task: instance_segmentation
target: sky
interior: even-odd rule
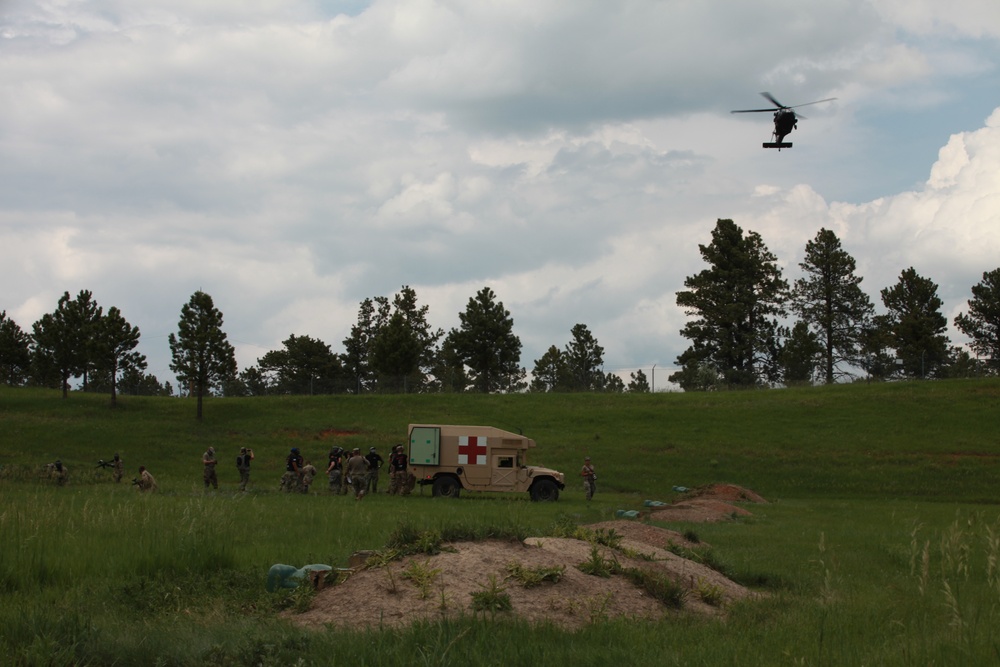
[[[502,0],[211,0],[0,0],[0,308],[26,331],[66,293],[88,289],[105,309],[115,305],[139,330],[150,373],[173,382],[167,336],[176,331],[181,308],[198,289],[212,295],[242,370],[292,335],[318,337],[340,353],[362,300],[412,287],[432,326],[448,331],[477,291],[489,286],[510,312],[528,371],[550,346],[565,347],[574,324],[586,324],[604,350],[605,371],[625,375],[640,368],[660,390],[689,341],[679,334],[688,318],[675,302],[686,278],[707,267],[698,252],[721,217],[761,236],[791,282],[800,276],[805,244],[827,227],[857,261],[862,286],[882,313],[880,293],[910,267],[936,283],[948,322],[966,309],[972,286],[1000,264],[1000,6],[996,0],[753,0]],[[835,101],[804,107],[791,150],[764,150],[773,128],[770,113],[730,114],[730,110],[767,107],[762,90],[789,106],[834,97]],[[968,341],[951,325],[953,345]]]

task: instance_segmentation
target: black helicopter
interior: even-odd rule
[[[793,129],[797,129],[797,118],[806,118],[795,113],[792,109],[834,100],[837,98],[831,98],[793,106],[787,106],[780,103],[768,92],[759,93],[773,104],[776,109],[769,108],[731,111],[731,113],[743,113],[774,112],[774,130],[772,136],[773,141],[763,143],[763,148],[777,148],[780,152],[781,148],[792,148],[792,143],[783,141],[784,137],[788,135]]]

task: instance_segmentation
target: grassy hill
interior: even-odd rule
[[[1000,439],[996,425],[1000,407],[1000,380],[840,385],[835,387],[716,393],[635,395],[565,394],[496,396],[428,395],[281,397],[207,400],[203,422],[196,421],[191,399],[125,397],[113,411],[105,396],[75,393],[63,401],[56,392],[0,389],[0,465],[19,467],[40,465],[61,458],[83,482],[97,461],[120,451],[130,473],[140,464],[148,466],[167,487],[186,487],[200,478],[200,455],[211,444],[218,450],[222,482],[236,482],[234,459],[241,445],[255,448],[255,478],[277,481],[289,448],[298,445],[306,456],[321,462],[332,445],[376,447],[382,452],[406,438],[406,425],[411,422],[484,424],[524,433],[538,441],[532,460],[576,475],[584,455],[593,456],[604,490],[647,497],[667,494],[673,485],[692,486],[718,481],[736,482],[768,497],[818,497],[941,498],[974,502],[994,502],[1000,470]]]
[[[208,400],[201,423],[188,399],[123,397],[113,411],[106,396],[0,388],[0,662],[14,665],[362,665],[705,664],[994,664],[1000,660],[1000,495],[999,379],[700,394],[592,395],[286,397]],[[667,525],[700,538],[707,546],[706,561],[764,597],[732,608],[718,622],[668,614],[659,623],[599,622],[580,634],[483,616],[393,630],[374,627],[309,633],[279,619],[279,612],[309,605],[308,591],[267,593],[262,586],[270,564],[344,563],[355,549],[382,549],[399,534],[493,536],[549,535],[568,526],[610,520],[618,509],[638,509],[645,498],[672,500],[674,485],[692,486],[725,481],[752,489],[773,502],[753,508],[753,517],[728,523]],[[485,424],[522,432],[538,441],[531,460],[565,471],[571,483],[557,503],[532,503],[524,496],[464,494],[460,500],[374,495],[359,503],[324,493],[289,495],[276,492],[285,454],[292,445],[320,463],[332,445],[387,448],[404,440],[410,422]],[[93,465],[118,451],[131,477],[140,463],[156,474],[162,493],[142,496]],[[207,494],[202,490],[200,454],[211,444],[219,451],[221,489]],[[575,478],[585,454],[593,458],[600,474],[598,495],[588,504]],[[240,446],[257,451],[250,493],[239,494],[234,459]],[[70,484],[58,488],[38,472],[57,457],[71,470]]]

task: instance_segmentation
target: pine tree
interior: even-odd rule
[[[468,303],[464,312],[459,313],[460,326],[451,333],[456,352],[471,372],[471,380],[476,391],[483,393],[509,391],[523,378],[524,370],[520,366],[521,341],[513,332],[513,322],[509,311],[505,309],[503,303],[496,300],[496,295],[490,287],[483,287]]]
[[[177,335],[171,333],[168,338],[172,356],[170,367],[181,384],[189,386],[189,391],[197,396],[197,419],[203,419],[203,398],[214,387],[221,387],[222,383],[234,377],[237,371],[234,349],[222,329],[223,315],[214,305],[211,296],[198,290],[182,308]]]
[[[909,377],[935,377],[938,368],[947,364],[949,360],[948,352],[949,340],[945,333],[947,326],[947,320],[940,311],[943,304],[937,293],[937,285],[930,280],[919,275],[911,266],[902,272],[896,285],[881,291],[882,301],[887,310],[888,327],[893,347],[902,363],[902,372]]]
[[[822,371],[825,383],[830,384],[844,373],[840,368],[841,364],[859,365],[860,348],[864,325],[873,315],[874,309],[868,296],[859,288],[863,278],[855,276],[856,262],[842,247],[835,233],[822,228],[813,240],[807,242],[805,258],[799,265],[806,275],[795,281],[791,299],[792,310],[817,334],[822,345]]]
[[[599,391],[604,388],[605,376],[602,369],[604,348],[598,344],[596,339],[585,324],[578,323],[571,330],[572,338],[565,348],[563,358],[566,366],[570,389],[574,391]]]
[[[27,378],[30,371],[31,358],[30,347],[31,337],[23,331],[17,323],[7,316],[6,311],[0,311],[0,381],[12,386],[21,386]]]
[[[682,335],[693,342],[676,360],[681,369],[669,378],[686,390],[704,386],[704,380],[713,369],[723,385],[733,387],[753,387],[777,378],[777,318],[785,315],[784,305],[789,289],[773,256],[755,231],[745,234],[732,220],[719,219],[712,233],[712,243],[698,247],[709,268],[685,279],[686,290],[677,292],[677,303],[692,320],[680,331]]]
[[[91,348],[95,369],[109,376],[112,408],[117,405],[117,390],[119,374],[127,370],[144,371],[147,365],[145,356],[135,351],[139,341],[140,335],[138,327],[130,325],[124,318],[117,307],[111,307],[108,311],[97,323]]]
[[[33,326],[33,364],[36,376],[44,376],[51,372],[57,372],[63,398],[67,398],[70,378],[83,375],[86,390],[87,375],[92,366],[91,347],[97,321],[102,317],[102,311],[92,299],[92,292],[83,289],[74,300],[67,292],[60,298],[55,312],[43,315]]]
[[[569,390],[568,368],[562,351],[553,344],[540,358],[534,361],[534,367],[532,373],[532,379],[529,389],[534,392],[546,392],[565,391]]]
[[[1000,267],[992,271],[984,272],[981,282],[972,287],[973,298],[968,301],[969,312],[959,314],[954,321],[957,328],[971,339],[969,346],[976,354],[986,358],[985,365],[995,373],[1000,373]]]
[[[630,373],[630,381],[626,389],[631,393],[650,393],[651,390],[649,382],[643,370],[639,369],[637,371]]]

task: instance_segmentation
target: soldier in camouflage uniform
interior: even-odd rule
[[[157,484],[155,479],[144,466],[139,466],[139,476],[134,482],[140,492],[154,492],[158,490]]]
[[[369,467],[366,484],[366,493],[377,493],[377,489],[380,469],[384,464],[384,460],[378,453],[375,447],[371,447],[365,458],[368,462]]]
[[[326,471],[329,479],[329,491],[334,494],[338,495],[346,491],[343,478],[343,450],[339,447],[335,447],[330,450],[328,467]]]
[[[236,460],[236,464],[240,478],[240,491],[245,491],[249,481],[251,461],[255,458],[253,450],[249,448],[241,447],[239,455]]]
[[[389,495],[403,494],[405,489],[408,475],[407,468],[407,459],[402,445],[396,445],[390,458],[390,480]]]
[[[347,474],[353,488],[356,500],[361,500],[365,494],[368,475],[368,461],[361,455],[360,448],[354,448],[352,455],[347,464]]]
[[[216,469],[217,461],[215,457],[215,448],[210,446],[203,455],[203,465],[204,469],[203,478],[206,491],[210,485],[215,489],[218,489],[218,483]]]
[[[124,465],[117,451],[114,455],[112,465],[112,470],[113,478],[116,483],[120,483],[124,473]]]
[[[302,457],[298,448],[292,448],[286,460],[286,471],[283,475],[281,481],[280,490],[288,492],[298,489],[301,477],[301,469],[304,463]]]
[[[301,487],[301,491],[304,495],[309,493],[309,488],[313,480],[317,473],[317,469],[307,460],[302,468]]]
[[[61,460],[56,460],[53,464],[49,464],[50,473],[52,477],[56,482],[58,486],[64,486],[68,481],[68,469],[62,464]]]

